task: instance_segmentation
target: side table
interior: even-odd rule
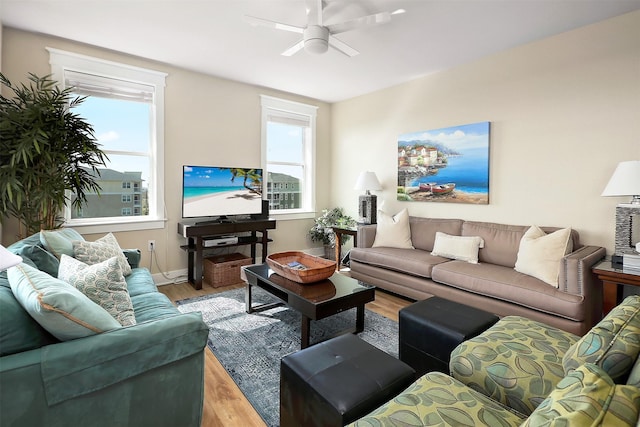
[[[624,268],[619,264],[614,264],[610,261],[602,261],[594,266],[592,270],[603,283],[603,317],[617,305],[622,302],[623,290],[622,285],[636,286],[640,287],[640,270]]]
[[[331,227],[336,236],[335,251],[337,264],[336,265],[336,271],[340,271],[341,262],[342,258],[341,249],[343,242],[343,235],[347,235],[352,236],[354,241],[353,246],[357,248],[357,228],[353,227]]]

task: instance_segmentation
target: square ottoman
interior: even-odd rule
[[[345,334],[297,352],[287,355],[281,361],[280,398],[280,427],[295,426],[343,426],[362,417],[402,392],[414,381],[415,373],[411,367],[352,334]]]
[[[414,303],[404,308],[399,311],[399,356],[401,360],[411,366],[419,376],[432,371],[438,371],[449,374],[449,363],[451,351],[461,343],[480,334],[497,322],[499,318],[495,315],[476,308],[438,297],[433,297]]]

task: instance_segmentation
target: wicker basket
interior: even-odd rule
[[[327,279],[336,271],[336,262],[297,251],[290,251],[288,252],[281,252],[268,255],[266,259],[267,263],[272,270],[278,274],[298,283],[312,283]],[[292,263],[298,263],[303,265],[306,269],[295,269],[288,266]]]
[[[241,266],[247,265],[251,265],[251,258],[245,256],[239,253],[233,253],[233,254],[210,257],[203,260],[204,279],[211,287],[217,287],[240,283],[241,282],[240,271]]]

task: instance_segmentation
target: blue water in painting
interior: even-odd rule
[[[488,194],[489,186],[489,173],[488,150],[486,147],[461,151],[462,156],[453,157],[449,157],[447,167],[439,169],[438,174],[421,177],[414,181],[412,185],[417,186],[421,183],[432,183],[443,184],[451,182],[456,184],[456,190],[469,193],[484,193]]]

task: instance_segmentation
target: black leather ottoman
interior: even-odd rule
[[[364,341],[352,334],[346,334],[285,356],[281,361],[280,398],[280,427],[295,426],[342,426],[360,418],[399,394],[415,380],[415,372],[411,367]]]
[[[462,342],[478,335],[490,327],[499,320],[497,316],[479,309],[438,297],[431,298],[414,303],[404,308],[399,311],[399,359],[414,368],[418,376],[433,371],[438,371],[449,374],[449,366],[450,355],[453,349]]]

